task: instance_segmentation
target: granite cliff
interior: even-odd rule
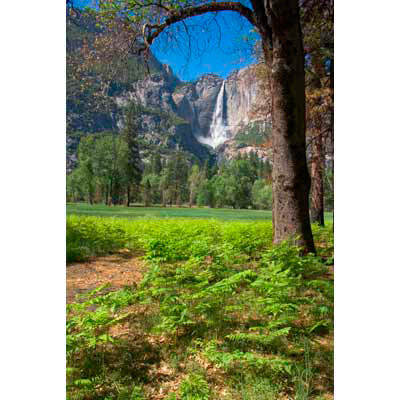
[[[123,108],[128,102],[133,101],[142,106],[140,135],[143,140],[142,150],[145,158],[156,146],[167,155],[168,151],[179,148],[191,154],[196,158],[202,160],[212,157],[219,159],[226,157],[230,158],[239,153],[255,151],[262,157],[268,157],[268,152],[258,145],[265,142],[265,135],[269,133],[270,120],[254,111],[254,106],[258,101],[259,88],[253,66],[234,71],[225,79],[213,74],[204,75],[192,82],[183,82],[178,79],[168,65],[162,64],[152,55],[149,62],[151,74],[136,73],[139,63],[136,59],[126,67],[132,69],[128,79],[112,82],[108,96],[108,107],[103,109],[97,105],[91,93],[77,93],[67,78],[67,170],[73,168],[76,163],[76,149],[80,134],[98,133],[105,131],[120,131],[123,125],[122,112]],[[67,54],[77,50],[83,35],[96,35],[95,30],[85,21],[80,24],[67,24]]]

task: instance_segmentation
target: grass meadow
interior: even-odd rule
[[[213,218],[223,220],[252,220],[263,221],[272,219],[272,212],[267,210],[246,210],[207,208],[203,208],[195,207],[191,208],[165,207],[146,207],[138,206],[134,207],[116,206],[108,206],[100,204],[91,205],[86,203],[67,203],[67,214],[83,215],[88,216],[118,217],[125,218],[198,218],[202,219],[207,218]],[[332,213],[327,212],[324,217],[328,222],[332,221]]]
[[[67,307],[67,398],[72,400],[99,399],[174,399],[179,400],[238,399],[248,400],[267,399],[320,400],[333,398],[333,230],[330,221],[324,228],[312,226],[319,254],[301,257],[298,249],[288,243],[272,247],[272,225],[269,211],[166,208],[114,207],[68,204],[67,209],[67,263],[74,263],[120,252],[142,259],[146,266],[141,282],[116,290],[102,286],[81,296]]]

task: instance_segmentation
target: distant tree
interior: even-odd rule
[[[252,151],[251,151],[249,155],[249,161],[251,172],[251,177],[253,181],[253,182],[257,179],[260,167],[260,160],[258,157],[256,152]]]
[[[78,149],[78,160],[79,170],[78,174],[80,175],[86,198],[90,204],[93,204],[95,191],[95,175],[92,155],[95,150],[95,140],[93,136],[89,136],[81,139]]]
[[[143,176],[148,175],[150,175],[152,172],[152,159],[149,160],[151,161],[144,161],[143,164],[143,168],[142,179],[143,181]]]
[[[210,176],[211,178],[215,176],[218,172],[218,167],[217,163],[214,163],[210,170]]]
[[[249,160],[243,159],[237,159],[232,162],[230,169],[230,173],[234,179],[235,185],[235,208],[248,208],[251,204],[251,191],[253,182],[256,180],[257,176],[252,169]]]
[[[158,175],[161,173],[162,169],[162,165],[160,153],[157,151],[156,151],[153,157],[152,162],[152,173],[156,175]]]
[[[191,169],[190,174],[188,178],[189,190],[189,207],[191,207],[195,204],[197,195],[198,195],[199,186],[202,179],[202,177],[200,169],[198,165],[194,164]]]
[[[252,203],[255,208],[260,209],[272,209],[272,187],[266,183],[264,179],[259,179],[254,182],[252,189]]]
[[[143,198],[145,207],[146,207],[150,206],[151,202],[151,185],[149,181],[149,179],[145,179],[145,181],[143,185]]]
[[[67,188],[67,201],[77,202],[82,200],[85,198],[85,194],[84,190],[85,186],[83,180],[82,173],[81,169],[77,168],[67,175],[66,190]]]
[[[228,192],[229,179],[226,173],[222,173],[224,174],[219,174],[214,176],[211,181],[212,189],[214,195],[215,207],[221,208],[228,205],[232,206],[233,202],[229,198],[229,190]]]
[[[149,182],[151,187],[151,203],[154,204],[161,204],[162,202],[162,196],[160,188],[160,185],[162,177],[161,175],[150,174],[145,177]]]
[[[210,179],[211,175],[211,168],[209,159],[206,159],[203,165],[202,171],[204,179]]]
[[[175,202],[179,207],[187,199],[188,193],[187,183],[188,179],[188,164],[182,152],[178,151],[173,159],[174,161],[174,182]]]
[[[226,195],[225,204],[231,207],[235,208],[239,208],[237,198],[237,188],[238,184],[237,179],[232,173],[231,175],[231,170],[229,170],[222,176],[224,176],[225,182],[225,189]]]
[[[121,138],[114,133],[104,134],[96,139],[94,148],[91,157],[93,164],[97,184],[104,195],[105,203],[107,204],[111,203],[115,205],[120,203],[125,178],[124,173],[126,168],[127,150],[127,145]]]
[[[214,206],[214,195],[212,186],[209,180],[207,179],[202,179],[202,180],[199,186],[197,197],[197,204],[201,206],[215,207]]]
[[[170,158],[165,164],[163,168],[160,183],[160,188],[162,195],[162,203],[164,207],[168,204],[172,205],[175,198],[174,196],[175,192],[174,161]]]
[[[140,183],[142,178],[143,169],[140,157],[138,138],[138,132],[140,127],[139,120],[141,108],[132,102],[127,108],[125,114],[125,126],[122,133],[122,136],[127,145],[128,150],[126,168],[125,174],[128,179],[128,184],[126,185],[127,199],[126,205],[129,206],[131,198],[131,187],[133,186],[138,193]]]
[[[260,166],[259,170],[258,177],[264,179],[268,182],[271,183],[272,181],[272,167],[268,159],[264,160],[266,161],[260,160]]]

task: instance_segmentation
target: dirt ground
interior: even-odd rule
[[[66,270],[66,291],[67,295],[66,299],[67,303],[74,302],[76,294],[81,294],[91,290],[105,283],[110,283],[110,290],[119,290],[125,286],[140,282],[143,276],[144,270],[144,262],[139,255],[133,255],[129,253],[120,252],[119,253],[103,257],[98,257],[92,260],[86,262],[74,263],[68,264]]]

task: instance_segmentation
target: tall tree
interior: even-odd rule
[[[162,165],[160,153],[157,151],[156,151],[152,159],[152,173],[156,175],[158,175],[161,173],[162,169]]]
[[[179,206],[186,200],[188,192],[187,184],[188,178],[188,165],[183,153],[179,150],[174,158],[173,157],[174,163],[174,183],[175,189],[174,187],[175,197],[175,203]]]
[[[131,197],[131,188],[132,186],[138,191],[142,176],[143,169],[140,157],[138,139],[137,135],[139,130],[139,123],[140,107],[133,103],[132,103],[126,108],[125,119],[125,125],[122,136],[126,143],[128,148],[128,151],[126,167],[126,176],[128,177],[127,192],[127,205],[129,208]]]
[[[195,203],[202,177],[201,172],[198,165],[196,164],[192,166],[190,174],[188,178],[189,190],[189,207],[192,207]]]
[[[296,243],[304,248],[305,252],[315,252],[309,214],[308,198],[310,187],[310,178],[307,167],[305,147],[305,100],[304,57],[298,0],[251,0],[252,9],[239,2],[225,1],[181,1],[155,2],[151,0],[144,0],[140,2],[129,0],[112,1],[108,0],[99,0],[99,9],[104,21],[121,21],[121,27],[125,25],[131,33],[131,44],[139,50],[148,51],[152,43],[164,30],[177,23],[186,19],[211,12],[232,11],[238,13],[249,21],[257,30],[261,38],[263,52],[269,69],[270,92],[272,97],[272,131],[274,155],[273,169],[274,217],[274,242],[278,243],[289,238],[297,237]]]
[[[94,166],[94,171],[99,191],[104,197],[106,205],[110,202],[115,205],[120,203],[121,193],[124,181],[124,173],[127,150],[126,143],[118,136],[114,133],[104,134],[96,138],[95,146],[90,156]]]
[[[83,181],[82,172],[81,168],[77,168],[67,175],[66,189],[67,191],[67,201],[78,202],[76,201],[81,201],[84,199],[85,195],[84,191],[85,185]]]
[[[308,129],[310,152],[311,190],[310,203],[311,205],[310,210],[311,222],[317,223],[321,226],[324,226],[324,186],[325,164],[325,141],[324,118],[324,94],[319,77],[314,77],[311,81],[307,90],[307,105]]]
[[[301,17],[307,54],[306,71],[306,78],[307,88],[306,92],[307,124],[307,132],[310,148],[311,192],[311,207],[310,211],[311,221],[324,226],[324,184],[326,157],[327,149],[333,150],[333,70],[329,67],[333,67],[333,0],[302,0]]]
[[[78,150],[78,163],[80,171],[81,181],[83,183],[89,204],[93,204],[95,192],[95,174],[92,155],[95,150],[95,140],[93,136],[88,136],[88,137],[81,139]]]
[[[145,207],[146,207],[150,206],[151,202],[151,185],[149,179],[146,179],[144,184],[143,187],[143,199]]]
[[[172,159],[168,159],[163,167],[162,175],[160,181],[160,188],[162,196],[162,203],[164,207],[168,204],[172,205],[172,204],[175,199],[174,195],[175,193],[174,165],[174,161]]]

